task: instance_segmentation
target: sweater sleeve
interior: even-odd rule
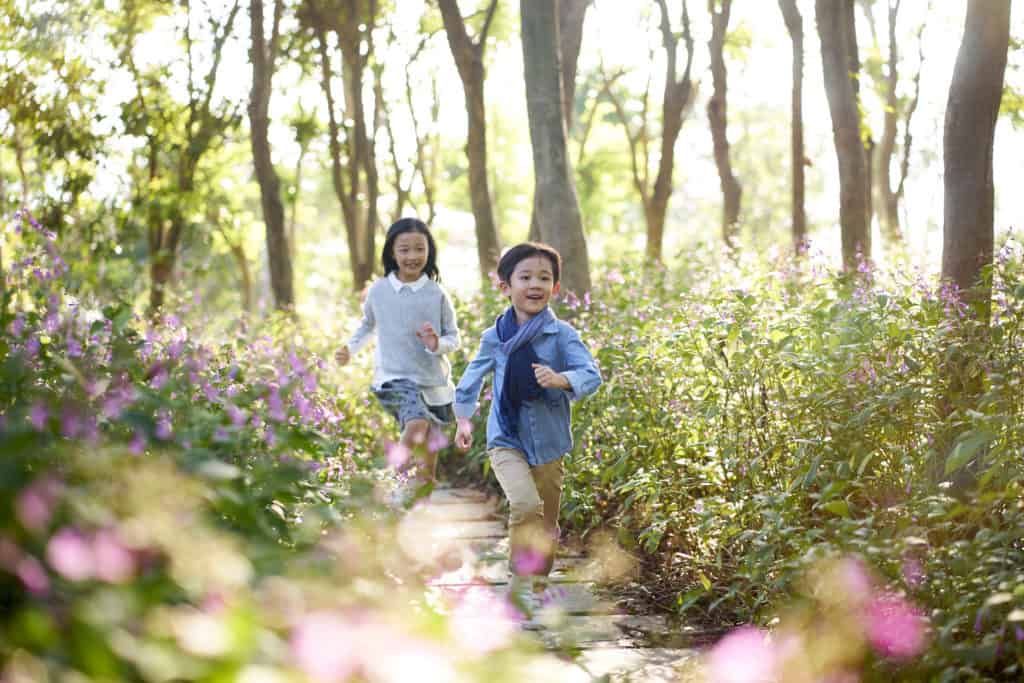
[[[460,336],[457,324],[456,315],[453,304],[447,292],[441,288],[441,328],[439,331],[438,347],[436,351],[432,352],[428,349],[428,353],[435,355],[442,355],[450,353],[455,350],[460,346]]]
[[[372,339],[375,333],[376,323],[373,307],[373,291],[372,288],[363,304],[363,314],[360,324],[351,337],[347,344],[350,353],[354,355],[367,345]]]

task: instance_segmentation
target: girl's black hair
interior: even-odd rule
[[[559,252],[548,244],[537,242],[525,242],[516,245],[507,250],[500,259],[497,268],[498,278],[505,283],[510,283],[512,274],[520,261],[536,256],[545,257],[550,261],[554,282],[558,283],[560,279],[561,259]]]
[[[401,219],[392,224],[387,231],[385,242],[382,249],[381,258],[385,276],[393,272],[397,272],[399,267],[393,253],[394,243],[398,236],[407,232],[415,232],[425,235],[428,245],[427,263],[422,270],[431,280],[439,281],[439,272],[436,261],[437,251],[435,242],[429,229],[425,223],[419,219],[410,217]]]

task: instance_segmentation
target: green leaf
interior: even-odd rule
[[[846,518],[850,518],[850,513],[849,504],[844,500],[836,500],[823,504],[821,507],[834,515]]]
[[[966,437],[960,439],[947,459],[945,465],[945,475],[948,475],[958,470],[970,461],[981,447],[987,444],[994,437],[991,433],[980,431],[968,433]]]

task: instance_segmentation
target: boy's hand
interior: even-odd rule
[[[534,369],[536,380],[542,387],[547,388],[567,390],[571,390],[571,384],[565,376],[556,372],[549,367],[541,364],[535,363],[531,365]]]
[[[346,346],[341,347],[336,351],[335,356],[335,360],[342,366],[346,365],[350,361],[351,357],[351,354],[346,344]]]
[[[457,418],[457,432],[455,438],[455,444],[457,449],[463,452],[469,449],[472,444],[473,438],[472,434],[473,430],[472,421],[468,418]]]
[[[432,352],[436,352],[439,344],[439,337],[430,322],[424,322],[422,326],[416,331],[416,335],[426,347],[428,349]]]

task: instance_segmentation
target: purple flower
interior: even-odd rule
[[[899,595],[893,594],[883,594],[873,599],[866,609],[864,616],[864,626],[870,643],[881,656],[893,659],[907,659],[922,653],[926,644],[926,620],[920,612]]]
[[[268,412],[268,416],[273,420],[277,422],[284,422],[287,418],[284,408],[282,399],[280,395],[277,386],[271,389],[267,398]]]
[[[47,407],[41,403],[35,403],[31,408],[29,412],[29,420],[33,427],[37,431],[44,431],[46,428],[49,415]]]
[[[158,415],[156,423],[155,432],[156,438],[164,441],[172,439],[173,434],[172,423],[170,415],[166,410],[161,410]]]
[[[41,343],[38,337],[30,337],[25,345],[25,352],[29,359],[35,358],[38,354],[41,348]]]
[[[66,339],[67,355],[72,358],[77,358],[83,356],[83,348],[80,342],[69,334]]]
[[[135,455],[140,455],[144,452],[147,441],[145,435],[140,431],[136,430],[129,445],[129,451]]]
[[[75,406],[66,406],[63,410],[61,416],[61,434],[66,438],[73,439],[83,434],[85,426],[82,414]]]
[[[8,331],[13,337],[20,338],[25,326],[25,320],[23,314],[18,314],[16,318],[9,324]]]
[[[430,429],[428,439],[427,446],[429,453],[434,453],[448,446],[449,442],[448,438],[442,430],[435,427]]]
[[[47,593],[50,587],[50,583],[49,578],[42,564],[33,556],[27,555],[18,561],[15,571],[17,575],[28,591],[38,595]]]
[[[547,567],[548,557],[544,552],[531,548],[525,548],[523,549],[517,549],[512,555],[512,566],[514,574],[525,575],[531,575],[536,574],[542,571]]]

